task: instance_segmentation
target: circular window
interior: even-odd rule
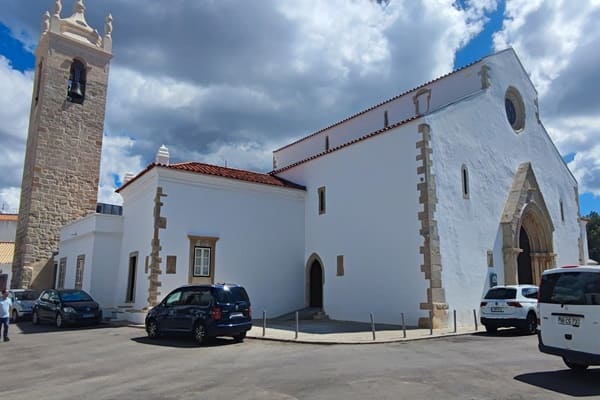
[[[521,96],[519,92],[513,87],[509,87],[506,93],[505,98],[505,109],[508,122],[517,133],[522,131],[524,129],[525,121],[525,109],[523,101]]]

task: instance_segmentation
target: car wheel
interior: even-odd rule
[[[194,340],[195,340],[197,344],[202,344],[206,342],[207,340],[205,328],[202,324],[203,323],[197,323],[194,329]]]
[[[153,320],[148,321],[146,328],[147,336],[151,339],[155,339],[159,337],[160,335],[158,324],[156,320],[151,319]]]
[[[11,322],[15,323],[18,322],[19,317],[18,312],[16,309],[13,309],[11,318],[12,320]]]
[[[246,331],[243,332],[237,335],[234,335],[233,338],[236,342],[242,342],[246,336]]]
[[[34,311],[32,315],[32,322],[34,325],[38,325],[40,323],[39,316],[37,311]]]
[[[55,324],[57,328],[61,328],[64,326],[64,322],[62,316],[59,311],[59,313],[56,314],[55,323]]]
[[[526,334],[535,334],[537,331],[537,320],[536,315],[532,312],[530,312],[527,316],[526,320],[522,329]]]
[[[563,358],[563,360],[567,367],[568,367],[573,370],[578,372],[582,372],[586,370],[589,366],[590,365],[582,364],[578,363],[567,360],[569,359]]]
[[[490,324],[489,323],[485,325],[486,332],[491,333],[496,333],[498,328],[496,325]]]

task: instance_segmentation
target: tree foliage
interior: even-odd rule
[[[591,219],[587,224],[587,233],[589,254],[589,258],[594,260],[600,262],[600,214],[594,211],[592,211],[586,218]]]

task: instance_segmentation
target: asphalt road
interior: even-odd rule
[[[68,329],[59,331],[51,326],[35,327],[26,322],[11,326],[11,342],[0,344],[0,398],[36,400],[67,399],[414,399],[528,399],[600,398],[600,367],[581,375],[568,371],[559,358],[539,353],[535,336],[521,336],[511,331],[504,331],[494,336],[478,335],[390,344],[350,345],[317,345],[271,342],[248,339],[242,344],[222,338],[209,345],[198,347],[190,340],[183,338],[170,338],[153,341],[146,339],[143,329],[128,327],[109,327]]]

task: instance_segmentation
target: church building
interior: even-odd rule
[[[54,284],[58,287],[78,287],[88,290],[113,317],[137,322],[172,289],[185,284],[227,282],[239,283],[248,290],[255,316],[265,310],[270,318],[311,306],[335,320],[368,321],[372,312],[377,323],[399,323],[402,312],[409,326],[446,327],[452,310],[456,310],[460,324],[472,323],[472,313],[486,289],[497,284],[538,283],[541,272],[556,265],[586,263],[586,242],[579,211],[577,182],[553,144],[541,121],[537,92],[513,49],[507,49],[391,98],[274,151],[272,172],[261,173],[194,162],[172,163],[168,148],[161,145],[155,161],[134,175],[128,175],[117,192],[123,197],[122,214],[90,213],[62,227],[56,262],[57,272]],[[64,93],[56,90],[53,101],[64,101]],[[101,53],[106,74],[109,52]],[[79,106],[68,104],[66,118]]]

